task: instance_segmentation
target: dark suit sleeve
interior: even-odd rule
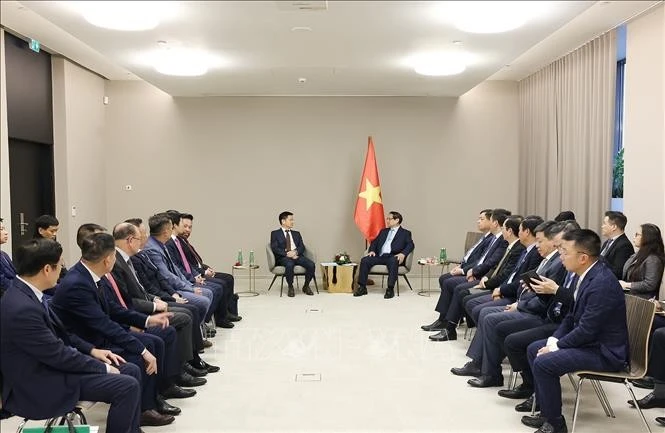
[[[410,231],[404,229],[404,234],[406,238],[404,242],[405,244],[404,248],[400,251],[404,256],[408,256],[415,248],[415,245],[412,239],[412,235]]]
[[[83,339],[72,333],[68,333],[69,338],[72,346],[76,348],[80,352],[89,355],[94,347],[93,345]]]
[[[368,250],[368,254],[369,252],[373,252],[378,255],[379,255],[380,251],[379,252],[380,245],[382,246],[385,241],[387,234],[387,230],[389,229],[382,229],[372,242],[370,244]]]
[[[612,255],[611,261],[606,261],[606,264],[612,271],[618,280],[622,278],[623,271],[623,267],[625,263],[632,254],[634,254],[634,249],[632,245],[625,235],[621,240],[621,245],[617,245]]]
[[[276,230],[271,232],[271,238],[270,245],[271,249],[277,260],[286,257],[285,244],[285,239],[283,235],[281,230]]]
[[[554,333],[552,337],[559,339],[563,336],[568,334],[573,328],[574,322],[573,309],[571,304],[568,314],[564,318],[562,322]]]
[[[142,329],[144,328],[147,319],[146,315],[135,311],[123,308],[116,299],[113,289],[111,289],[110,285],[105,282],[104,284],[109,308],[109,316],[113,321],[118,323],[136,327]]]
[[[507,280],[514,270],[521,254],[522,250],[513,246],[509,254],[506,258],[502,264],[501,268],[497,274],[493,277],[488,279],[485,283],[485,289],[492,290],[500,286],[503,281]]]
[[[106,368],[103,363],[91,357],[84,355],[72,347],[66,346],[63,341],[56,336],[45,323],[44,312],[38,307],[22,309],[21,315],[16,315],[15,320],[5,322],[2,326],[10,326],[9,332],[2,332],[8,338],[13,339],[16,345],[21,347],[23,351],[42,363],[62,372],[79,373],[106,373]]]
[[[295,232],[296,236],[297,237],[293,239],[296,245],[297,254],[300,256],[303,256],[306,248],[305,247],[302,236],[299,232]],[[292,236],[294,234],[293,230],[292,232]]]
[[[502,258],[507,248],[508,244],[504,239],[500,239],[495,242],[500,242],[498,246],[491,251],[485,259],[482,264],[478,264],[472,268],[472,273],[475,278],[478,279],[488,273],[490,269],[494,268],[498,264]]]

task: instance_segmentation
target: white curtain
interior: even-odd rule
[[[535,214],[551,219],[562,210],[573,210],[581,226],[599,230],[604,212],[609,209],[611,189],[616,68],[616,33],[612,31],[605,34],[521,81],[519,85],[520,103],[520,177],[519,208],[524,215]]]

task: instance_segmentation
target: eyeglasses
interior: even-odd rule
[[[638,233],[636,232],[634,236],[637,237],[641,237],[642,235],[642,233]]]
[[[385,220],[392,220],[397,219],[390,216],[389,216],[385,218],[387,219]]]

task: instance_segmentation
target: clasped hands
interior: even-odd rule
[[[398,261],[399,264],[402,264],[405,258],[405,255],[401,253],[399,253],[394,256]],[[373,256],[376,256],[376,253],[372,251],[371,251],[366,255],[371,257]]]
[[[291,250],[286,253],[286,256],[290,258],[295,260],[296,259],[300,256],[298,256],[297,250]]]

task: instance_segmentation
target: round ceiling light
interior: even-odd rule
[[[466,58],[463,54],[459,53],[439,52],[441,53],[431,53],[423,54],[413,57],[409,62],[412,66],[415,72],[421,75],[430,76],[448,76],[460,74],[466,70],[467,64]]]
[[[70,2],[82,15],[89,23],[95,26],[107,29],[122,31],[142,31],[154,29],[165,18],[172,16],[176,13],[177,2],[163,1],[157,1],[153,2],[147,1],[78,1],[76,2]]]
[[[477,33],[486,34],[507,32],[523,26],[526,22],[543,14],[549,7],[551,2],[545,1],[452,1],[442,2],[436,6],[436,15],[450,23],[460,30],[469,33]]]
[[[159,50],[153,55],[152,64],[157,71],[165,75],[178,76],[200,76],[206,74],[211,67],[218,66],[220,62],[217,58],[201,50],[180,48],[170,48]]]

